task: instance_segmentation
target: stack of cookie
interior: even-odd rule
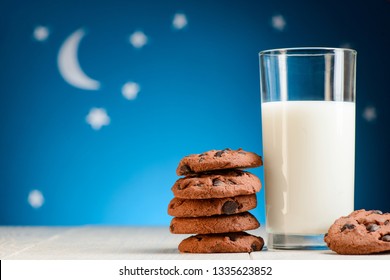
[[[241,149],[235,150],[225,149],[223,150],[213,150],[200,154],[195,154],[184,157],[180,162],[176,171],[177,175],[186,177],[179,178],[172,187],[174,197],[168,205],[168,214],[175,217],[171,220],[170,231],[175,234],[197,234],[183,240],[178,247],[180,252],[195,253],[231,253],[260,251],[265,243],[262,238],[243,232],[257,228],[261,225],[249,211],[257,206],[256,192],[260,191],[261,183],[258,177],[242,169],[262,166],[262,158],[254,153],[245,151]]]

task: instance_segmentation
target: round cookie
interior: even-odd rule
[[[185,239],[179,244],[178,248],[180,252],[185,253],[240,253],[257,251],[261,251],[264,245],[264,240],[260,237],[255,236],[244,232],[238,232],[234,233],[227,233],[204,235],[201,234],[189,237]]]
[[[171,189],[175,197],[186,199],[201,199],[216,198],[231,197],[241,195],[253,194],[261,190],[261,183],[258,177],[253,174],[246,171],[239,170],[222,170],[211,173],[207,173],[195,174],[184,177],[177,180]]]
[[[244,212],[252,209],[257,206],[257,201],[256,194],[251,194],[253,195],[248,195],[224,198],[206,199],[189,199],[173,198],[169,204],[168,209],[168,214],[172,216],[179,217],[196,217],[218,215],[226,214],[229,215]]]
[[[340,254],[356,255],[361,254],[369,254],[390,251],[390,213],[383,214],[380,210],[375,210],[367,211],[363,209],[352,212],[350,215],[337,219],[329,229],[324,239],[330,249]]]
[[[259,227],[260,225],[256,218],[248,212],[236,214],[230,215],[222,215],[206,217],[196,217],[186,218],[176,217],[172,219],[170,226],[170,232],[176,234],[203,234],[218,233],[233,232],[237,232],[255,229]]]
[[[222,150],[213,150],[209,151],[199,154],[193,154],[185,157],[180,161],[176,171],[177,175],[188,175],[190,174],[208,171],[225,169],[242,168],[248,168],[257,167],[262,165],[262,158],[258,155],[252,152],[245,151],[240,148],[237,150],[232,150],[228,148]]]

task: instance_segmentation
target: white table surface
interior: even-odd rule
[[[68,227],[18,227],[0,226],[0,259],[4,260],[8,259],[31,260],[29,259],[46,260],[58,259],[63,260],[145,260],[149,259],[188,260],[194,259],[199,260],[205,259],[274,260],[314,260],[365,259],[369,260],[373,259],[390,260],[390,254],[380,254],[365,256],[345,256],[339,255],[329,250],[312,251],[292,250],[264,250],[259,252],[234,254],[187,254],[179,253],[177,247],[181,240],[190,235],[175,235],[170,233],[168,227],[124,227],[90,226]],[[263,229],[248,232],[265,237]]]

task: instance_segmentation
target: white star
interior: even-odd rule
[[[31,207],[35,208],[39,208],[43,205],[44,201],[44,198],[42,194],[39,190],[31,190],[28,196],[28,202],[31,206]]]
[[[48,28],[44,26],[38,26],[34,29],[33,36],[37,41],[43,41],[47,40],[48,37],[50,32]]]
[[[368,122],[372,122],[372,121],[376,120],[377,117],[376,108],[372,106],[367,106],[364,110],[362,115],[364,119]]]
[[[132,82],[128,82],[124,84],[122,88],[122,94],[126,99],[131,100],[135,99],[137,96],[140,90],[140,87],[138,83]]]
[[[281,15],[276,15],[272,17],[272,24],[273,28],[279,31],[283,31],[286,25],[286,22],[283,16]]]
[[[94,130],[98,130],[101,129],[102,126],[107,125],[110,123],[110,119],[106,112],[107,111],[103,108],[92,108],[86,118],[86,122],[91,125],[91,126]]]
[[[136,31],[131,35],[129,39],[131,44],[136,48],[142,48],[148,42],[148,38],[144,33],[140,31]]]
[[[172,24],[174,28],[180,30],[178,29],[183,29],[188,23],[186,15],[182,13],[176,13],[174,16],[174,18]]]

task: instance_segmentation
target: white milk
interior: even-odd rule
[[[355,139],[355,104],[351,102],[319,101],[284,101],[262,103],[263,148],[265,179],[265,185],[267,224],[267,232],[277,234],[323,234],[338,217],[346,215],[353,211],[354,203],[354,161]]]

